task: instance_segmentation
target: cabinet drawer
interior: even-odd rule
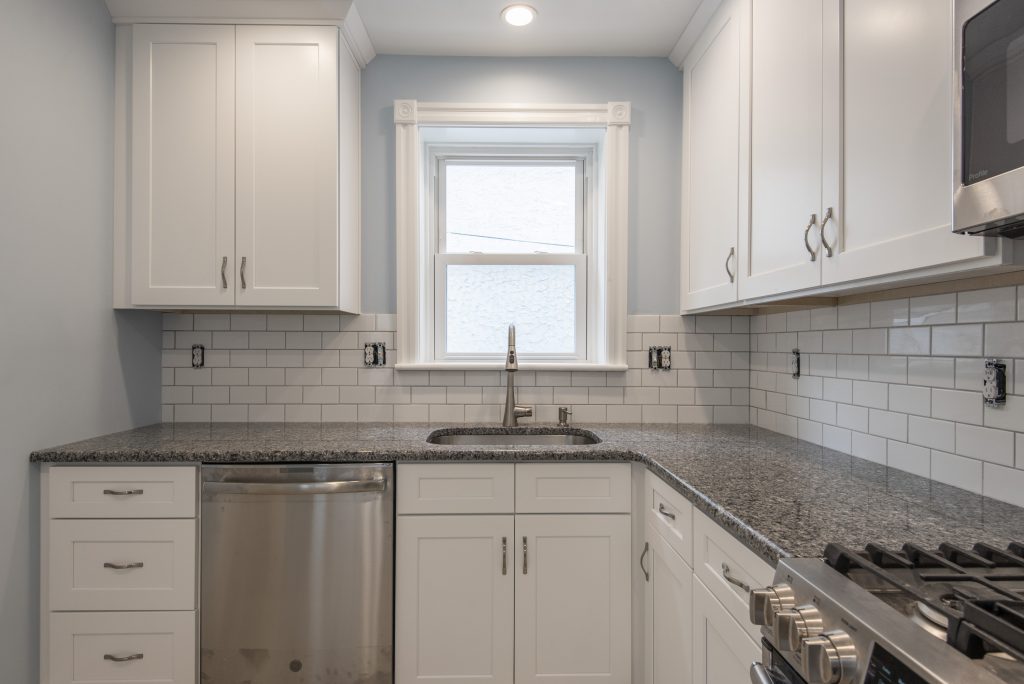
[[[694,568],[696,574],[733,617],[755,641],[760,641],[760,628],[751,623],[749,617],[749,589],[770,585],[774,577],[774,568],[758,557],[724,529],[704,514],[695,511],[694,520]],[[741,587],[736,582],[746,585]],[[731,582],[727,577],[736,581]]]
[[[194,520],[56,520],[51,523],[49,547],[49,606],[51,610],[191,610],[195,608],[196,524]]]
[[[693,505],[654,473],[647,471],[645,475],[646,517],[647,521],[689,565],[693,565]]]
[[[515,501],[515,477],[513,464],[432,463],[428,464],[398,464],[396,476],[397,506],[398,514],[513,513]]]
[[[193,611],[172,612],[53,613],[49,615],[49,646],[48,650],[49,684],[144,682],[151,684],[191,684],[195,683],[196,617]],[[115,659],[141,656],[119,662]]]
[[[630,466],[626,463],[587,463],[581,464],[546,463],[542,464],[516,464],[516,513],[630,513]]]
[[[196,516],[196,468],[191,466],[152,467],[136,466],[129,467],[112,466],[53,466],[48,469],[49,491],[49,518],[187,518]]]

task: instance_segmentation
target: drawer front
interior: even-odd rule
[[[49,491],[49,518],[189,518],[196,516],[197,468],[192,466],[151,467],[137,466],[53,466],[48,469]]]
[[[694,516],[694,569],[696,574],[733,617],[755,641],[760,641],[760,628],[749,621],[749,589],[770,585],[774,577],[774,568],[757,556],[710,518],[698,511]]]
[[[396,475],[397,509],[399,515],[416,514],[509,513],[514,512],[515,496],[514,464],[437,463],[423,464],[398,464]]]
[[[691,567],[693,563],[693,505],[684,497],[673,489],[654,473],[647,471],[645,475],[646,520]]]
[[[630,513],[631,481],[629,463],[560,463],[520,464],[515,465],[516,481],[516,513]]]
[[[49,615],[49,684],[111,684],[117,682],[145,682],[149,684],[194,684],[196,680],[196,615],[193,611],[173,612],[53,613]]]
[[[74,610],[193,610],[195,606],[196,550],[196,524],[194,520],[57,520],[51,522],[49,548],[49,608],[55,611]]]

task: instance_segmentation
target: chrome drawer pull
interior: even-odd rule
[[[828,222],[833,219],[833,211],[832,207],[828,207],[823,217],[820,233],[822,246],[823,246],[826,252],[826,256],[830,258],[833,257],[833,246],[826,241],[825,228]]]
[[[639,560],[639,564],[642,571],[645,577],[645,581],[649,582],[650,578],[650,574],[648,570],[644,567],[644,560],[649,551],[649,542],[645,542],[644,548]]]
[[[728,582],[742,589],[748,593],[751,591],[751,587],[742,581],[731,576],[730,571],[730,567],[724,561],[722,564],[722,577]]]
[[[502,537],[502,575],[507,575],[507,537]]]
[[[241,287],[244,290],[247,286],[245,275],[245,271],[246,267],[247,257],[243,256],[241,259],[240,273]]]
[[[676,519],[676,515],[665,508],[664,504],[659,503],[658,512],[662,515],[670,519],[674,520]]]
[[[228,286],[226,278],[226,269],[228,261],[228,257],[223,255],[221,267],[221,273],[222,287],[226,290]]]
[[[528,570],[527,557],[527,537],[523,535],[522,539],[523,559],[523,565],[522,569],[525,576]]]
[[[115,563],[109,562],[104,562],[102,567],[117,570],[122,570],[139,569],[144,567],[144,563],[142,562]]]
[[[110,654],[106,654],[102,657],[105,660],[119,663],[140,660],[144,658],[144,653],[136,653],[126,656],[117,656]]]
[[[116,490],[110,489],[105,489],[101,492],[105,495],[118,496],[133,496],[142,495],[145,491],[142,489]]]
[[[729,277],[729,282],[733,283],[735,279],[735,274],[730,270],[729,265],[730,262],[735,253],[735,247],[731,247],[726,260],[725,261],[725,269]]]

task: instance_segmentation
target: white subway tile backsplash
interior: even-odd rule
[[[869,367],[869,379],[873,381],[886,382],[907,383],[907,358],[898,356],[871,356]]]
[[[861,329],[853,331],[853,349],[856,354],[877,354],[879,355],[888,353],[887,338],[887,330],[876,328],[874,329]]]
[[[812,330],[834,330],[838,325],[838,311],[837,307],[825,307],[810,310],[810,324]]]
[[[928,355],[930,351],[930,327],[910,327],[908,328],[893,328],[889,330],[889,353],[907,355]]]
[[[869,357],[860,355],[837,355],[836,359],[837,363],[837,369],[836,373],[837,377],[858,380],[867,380],[869,377]]]
[[[986,356],[1024,357],[1024,322],[1018,323],[991,324],[985,325],[985,341],[984,350]]]
[[[957,322],[962,323],[1004,321],[1011,321],[1016,319],[1016,288],[1011,287],[989,289],[958,292],[957,313]]]
[[[931,452],[931,469],[930,476],[933,480],[965,489],[977,493],[982,493],[982,470],[983,462],[934,449]]]
[[[908,439],[910,443],[950,452],[955,450],[955,422],[922,417],[911,415],[908,419]]]
[[[909,299],[904,299],[879,301],[870,303],[870,327],[881,327],[904,326],[909,324]]]
[[[910,325],[927,325],[952,324],[957,322],[957,299],[955,293],[944,294],[912,298],[910,300]]]
[[[948,326],[937,326],[932,328],[932,354],[939,356],[978,356],[982,354],[982,325],[950,325]]]
[[[920,387],[909,385],[889,384],[889,409],[897,412],[922,416],[929,416],[931,412],[931,390],[925,387]]]
[[[195,330],[200,330],[221,331],[230,329],[230,319],[229,314],[195,314],[193,328]]]
[[[876,436],[866,434],[859,432],[853,432],[852,447],[852,454],[860,458],[882,464],[886,464],[887,444],[886,439]]]
[[[906,442],[908,433],[907,422],[908,416],[905,414],[875,409],[869,409],[869,434]]]
[[[861,304],[845,305],[838,306],[838,329],[863,328],[869,327],[871,323],[871,311],[870,304],[866,303]]]
[[[924,357],[909,357],[908,362],[908,383],[914,385],[920,385],[932,387],[941,387],[950,388],[954,386],[954,359],[950,358]]]
[[[827,353],[844,354],[848,354],[852,353],[852,331],[848,330],[829,330],[823,332],[823,339],[822,350]]]
[[[901,441],[890,439],[887,445],[887,464],[891,467],[918,475],[926,478],[930,477],[931,465],[930,449],[917,446]]]
[[[979,425],[983,424],[982,402],[980,392],[936,389],[932,391],[932,417],[963,423],[969,423]]]
[[[841,403],[852,403],[852,381],[848,379],[826,377],[823,380],[823,399]]]
[[[853,405],[869,407],[879,409],[888,409],[888,387],[886,383],[861,381],[853,381]]]
[[[869,409],[863,407],[847,404],[837,404],[837,425],[841,427],[860,432],[867,432],[869,424]]]
[[[1024,506],[1024,470],[1004,467],[991,463],[985,463],[983,467],[983,495],[1019,506]]]
[[[1014,433],[1006,431],[959,423],[956,427],[956,454],[1011,467],[1014,465]]]
[[[268,314],[267,319],[267,331],[299,331],[303,330],[303,314]]]
[[[983,406],[984,418],[984,426],[998,428],[1006,430],[1019,430],[1024,432],[1024,396],[1009,395],[1004,405],[995,407]],[[1024,453],[1019,456],[1024,457]]]

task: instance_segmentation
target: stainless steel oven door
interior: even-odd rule
[[[1024,220],[1024,4],[1019,0],[955,0],[955,23],[956,87],[954,91],[954,231],[975,234],[1000,234],[1000,229]]]
[[[807,684],[803,677],[766,639],[762,638],[762,660],[751,664],[750,675],[751,684]]]

